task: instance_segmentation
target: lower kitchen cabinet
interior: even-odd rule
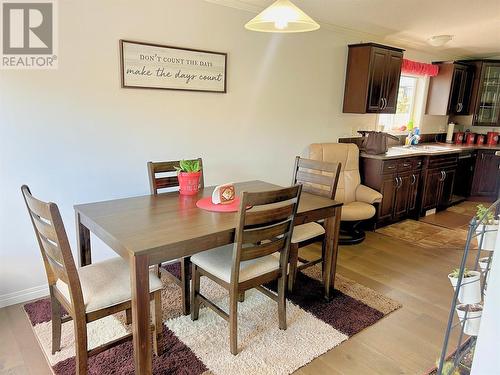
[[[420,203],[420,215],[425,215],[426,210],[435,209],[440,210],[448,207],[452,204],[453,194],[458,162],[458,156],[455,152],[454,154],[449,154],[430,156],[426,156],[424,160],[423,173],[423,185]]]
[[[422,157],[409,158],[389,160],[385,160],[366,158],[362,158],[363,183],[370,187],[379,191],[383,196],[382,202],[378,205],[377,220],[377,226],[400,220],[412,216],[416,213],[417,205],[417,199],[421,177]]]
[[[495,150],[479,150],[476,159],[475,171],[472,184],[471,195],[474,196],[480,196],[495,199],[497,198],[500,185],[500,157],[495,155]]]
[[[469,196],[484,197],[490,199],[495,199],[500,196],[500,156],[495,155],[496,149],[478,149],[476,157],[476,150],[466,150],[459,154],[455,153],[409,157],[397,159],[381,159],[362,156],[361,161],[362,180],[364,184],[380,192],[384,196],[378,207],[375,225],[380,226],[410,218],[417,218],[425,215],[426,211],[433,209],[442,210]]]

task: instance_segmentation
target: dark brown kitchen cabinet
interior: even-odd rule
[[[439,209],[444,209],[450,206],[452,202],[454,184],[456,176],[457,170],[456,172],[456,167],[449,168],[443,169],[443,178],[441,184],[439,199],[438,206]]]
[[[426,114],[435,115],[447,115],[451,114],[458,115],[465,115],[469,113],[469,101],[471,94],[473,80],[474,74],[474,70],[468,65],[456,62],[443,62],[434,64],[439,66],[439,71],[438,75],[430,79],[427,99]]]
[[[393,215],[395,219],[398,219],[405,216],[408,212],[410,192],[411,180],[411,173],[405,172],[407,173],[401,173],[396,176],[396,188],[394,202],[394,210]]]
[[[429,156],[425,158],[423,173],[423,185],[420,203],[420,214],[425,215],[426,210],[435,209],[440,210],[449,207],[452,203],[454,184],[457,171],[458,154],[446,154],[444,155]]]
[[[373,43],[365,43],[363,44],[349,45],[348,58],[346,74],[343,109],[343,113],[395,113],[397,100],[403,55],[404,50]]]
[[[421,177],[422,157],[413,157],[411,158],[405,158],[389,160],[385,160],[366,158],[362,158],[363,183],[372,188],[380,192],[383,196],[382,200],[378,206],[377,218],[377,226],[404,219],[416,214],[418,194]]]
[[[396,189],[396,174],[387,174],[382,176],[382,180],[377,190],[383,195],[382,201],[379,205],[378,220],[388,220],[392,219],[394,208],[394,200]]]
[[[498,191],[500,187],[500,156],[495,156],[495,150],[479,150],[477,155],[474,175],[471,194],[473,196],[482,196],[496,199],[498,195]]]
[[[471,99],[471,110],[470,112],[473,116],[472,124],[476,126],[486,126],[491,127],[496,126],[500,126],[500,61],[496,60],[484,60],[480,61],[472,61],[468,63],[475,68],[475,77],[472,90]]]

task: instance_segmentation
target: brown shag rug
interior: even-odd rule
[[[278,330],[277,303],[255,290],[247,291],[244,302],[239,304],[238,319],[238,335],[239,355],[233,356],[229,351],[228,329],[227,322],[207,308],[201,308],[199,319],[194,322],[187,316],[180,315],[180,290],[167,273],[163,272],[162,279],[164,286],[162,297],[164,328],[160,338],[161,355],[153,357],[153,373],[158,374],[289,374],[366,328],[374,324],[388,314],[401,307],[399,303],[340,275],[336,276],[336,288],[333,299],[328,302],[322,300],[321,269],[315,266],[298,275],[296,293],[287,298],[287,316],[288,330]],[[71,321],[63,324],[62,335],[62,350],[52,356],[51,351],[50,301],[46,298],[25,305],[25,310],[42,349],[54,373],[58,375],[73,374],[75,367],[73,327]],[[89,358],[89,374],[134,374],[133,344],[129,341]],[[124,314],[120,313],[88,324],[89,347],[92,348],[130,332],[130,326],[126,325]],[[202,278],[202,292],[227,311],[227,291],[207,279]],[[165,267],[173,273],[179,273],[179,264],[172,264]],[[275,282],[266,286],[272,290],[276,289]]]

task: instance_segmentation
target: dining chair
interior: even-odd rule
[[[160,192],[166,189],[174,189],[179,187],[179,184],[176,167],[179,167],[180,161],[176,160],[177,161],[154,162],[149,161],[147,164],[150,186],[151,195],[156,195]],[[180,259],[180,279],[176,276],[166,270],[173,278],[173,279],[181,288],[181,295],[182,311],[183,315],[188,315],[190,310],[189,289],[189,266],[190,264],[189,257],[184,257]],[[200,166],[201,174],[199,185],[200,191],[204,186],[203,164],[201,158],[197,158]],[[157,264],[158,277],[160,273],[161,264]]]
[[[325,243],[325,230],[322,224],[317,222],[305,223],[294,227],[290,248],[290,264],[288,280],[288,291],[292,293],[298,270],[307,268],[323,261],[324,257]],[[302,185],[303,191],[316,195],[334,199],[337,188],[341,167],[341,163],[332,163],[303,158],[296,156],[293,174],[292,185],[298,184]],[[307,260],[299,257],[299,248],[321,240],[323,241],[321,258],[312,260]]]
[[[47,203],[33,197],[28,186],[23,185],[21,189],[30,217],[41,252],[48,281],[51,304],[52,338],[52,355],[61,349],[61,333],[62,323],[73,319],[74,328],[76,356],[76,370],[78,374],[86,374],[88,357],[95,355],[124,342],[131,338],[132,333],[90,350],[88,349],[87,324],[91,322],[124,310],[130,319],[131,303],[130,274],[128,262],[120,257],[113,258],[77,269],[72,254],[70,246],[61,216],[57,205],[51,202]],[[155,353],[158,354],[158,347],[157,338],[162,330],[161,297],[162,283],[154,272],[150,272],[150,299],[154,301],[153,318],[153,344]],[[62,318],[62,310],[62,306],[69,315]]]
[[[196,254],[191,257],[192,269],[191,302],[191,320],[197,320],[199,316],[200,303],[204,304],[215,312],[229,323],[230,350],[233,355],[238,354],[237,343],[237,306],[240,294],[247,290],[255,288],[278,303],[279,329],[285,330],[287,326],[286,321],[286,303],[285,298],[289,247],[293,229],[293,224],[299,202],[302,187],[298,185],[292,187],[278,190],[252,193],[246,192],[242,193],[234,244],[223,246]],[[206,276],[229,291],[229,313],[224,311],[200,292],[200,276]],[[278,279],[278,290],[276,295],[261,285]]]

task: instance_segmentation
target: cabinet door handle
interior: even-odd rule
[[[440,180],[441,182],[445,180],[446,178],[446,173],[445,171],[441,171],[441,178]]]
[[[388,99],[384,98],[383,97],[384,105],[383,109],[386,109],[387,105],[387,100]]]
[[[406,167],[410,166],[410,164],[408,163],[403,163],[403,166]]]
[[[379,101],[379,106],[378,104],[379,109],[381,109],[382,111],[383,107],[383,98],[380,98]]]
[[[416,181],[416,177],[415,174],[412,174],[412,180],[411,185],[414,185]]]

